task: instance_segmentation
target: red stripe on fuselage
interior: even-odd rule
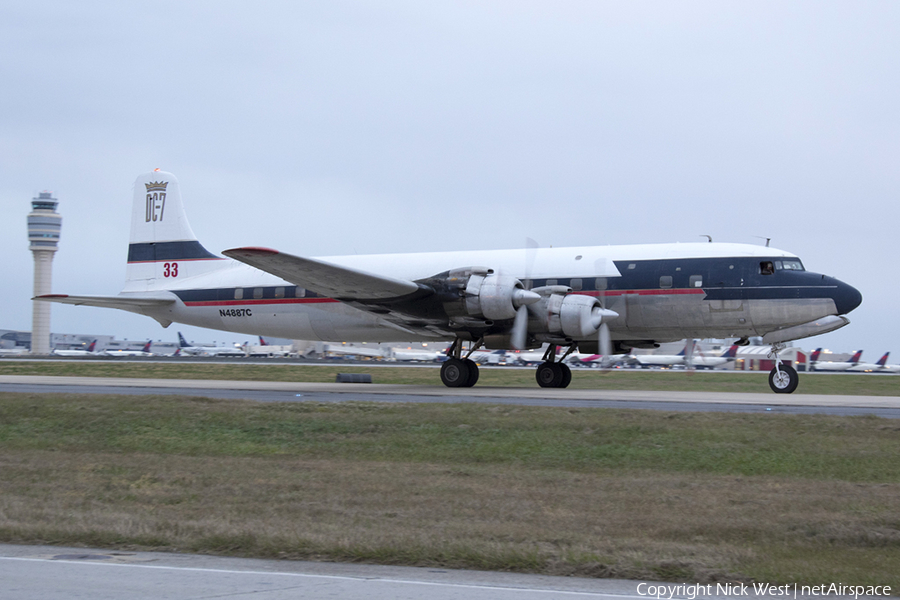
[[[591,296],[617,296],[633,294],[636,295],[682,295],[705,294],[705,291],[701,288],[685,288],[681,289],[655,289],[633,290],[614,290],[592,291],[578,291],[572,292],[576,294]]]
[[[339,302],[338,300],[330,298],[287,298],[283,299],[250,299],[234,300],[212,301],[190,301],[184,302],[185,306],[193,307],[204,306],[226,306],[249,305],[298,304],[333,303]]]

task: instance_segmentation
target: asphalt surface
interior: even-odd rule
[[[732,393],[558,389],[481,387],[450,389],[436,386],[377,384],[358,384],[192,380],[31,376],[8,376],[0,376],[0,392],[120,394],[148,395],[157,394],[185,395],[229,399],[246,399],[264,402],[335,402],[358,401],[420,403],[474,403],[543,406],[613,408],[703,412],[707,411],[759,413],[856,415],[875,415],[887,418],[900,418],[900,397],[756,393]]]
[[[171,553],[135,552],[44,546],[0,545],[0,598],[20,600],[67,600],[78,598],[97,600],[194,600],[220,598],[239,600],[337,599],[342,600],[564,600],[575,599],[642,600],[666,598],[674,600],[758,598],[764,595],[750,586],[727,584],[688,585],[684,584],[549,576],[462,570],[278,560],[247,559]],[[822,598],[822,594],[803,594],[802,588],[788,587],[777,597],[800,599]]]

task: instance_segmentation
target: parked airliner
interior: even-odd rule
[[[234,248],[216,256],[201,245],[188,223],[177,179],[171,174],[157,170],[136,178],[125,288],[118,296],[45,295],[37,300],[122,309],[149,316],[165,326],[175,322],[247,334],[325,341],[347,340],[376,342],[451,341],[450,358],[442,364],[441,379],[450,388],[475,385],[479,368],[468,356],[478,349],[535,348],[546,342],[552,347],[535,373],[538,384],[545,387],[565,387],[572,377],[569,368],[557,359],[556,346],[607,355],[686,338],[737,338],[745,344],[750,336],[761,336],[777,355],[785,342],[833,331],[850,323],[846,315],[861,303],[861,293],[835,278],[806,271],[796,255],[769,247],[724,243],[692,243],[550,248],[307,258],[261,247]],[[797,371],[777,360],[768,380],[773,391],[790,394],[798,385]]]
[[[896,373],[900,372],[900,365],[888,365],[887,363],[889,352],[887,352],[875,363],[860,363],[850,367],[847,371],[852,372],[883,373]]]
[[[813,371],[846,371],[859,364],[862,356],[863,350],[856,351],[852,356],[849,361],[823,361],[819,360],[822,350],[821,348],[817,348],[812,354],[810,358],[810,363]]]
[[[95,355],[95,351],[97,343],[97,340],[93,340],[86,349],[55,349],[50,353],[57,356],[66,356],[70,357],[83,356],[90,356]]]
[[[144,357],[153,356],[151,351],[152,341],[148,341],[140,350],[121,349],[113,350],[103,350],[103,354],[108,356],[123,357]]]

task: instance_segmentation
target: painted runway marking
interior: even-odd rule
[[[410,585],[505,591],[599,597],[638,599],[646,600],[646,596],[580,591],[571,591],[541,588],[533,588],[491,585],[465,584],[441,582],[432,582],[381,577],[328,575],[271,571],[238,570],[152,565],[126,564],[77,560],[61,560],[19,557],[0,557],[0,560],[30,562],[40,562],[60,564],[135,568],[189,572],[265,576],[278,576],[317,579],[356,581],[366,581],[376,583],[392,583]]]

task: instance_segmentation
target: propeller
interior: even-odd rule
[[[694,371],[693,356],[695,347],[694,343],[694,339],[686,339],[685,361],[688,371]]]
[[[528,320],[528,305],[533,304],[541,300],[541,296],[533,291],[522,289],[516,289],[513,294],[512,299],[513,304],[516,308],[516,312],[511,333],[511,343],[514,348],[518,350],[525,350],[526,343]]]
[[[604,357],[604,362],[608,357],[612,355],[613,351],[610,330],[609,331],[608,321],[616,318],[620,315],[614,311],[599,307],[595,307],[590,314],[592,328],[598,330],[598,349],[600,354]]]
[[[511,332],[511,345],[518,350],[526,350],[527,338],[528,316],[527,305],[539,301],[541,296],[529,290],[517,290],[514,295],[513,302],[517,309]],[[531,275],[536,258],[539,245],[533,238],[525,237],[525,259],[523,285],[532,287]],[[528,299],[522,301],[523,296]]]

